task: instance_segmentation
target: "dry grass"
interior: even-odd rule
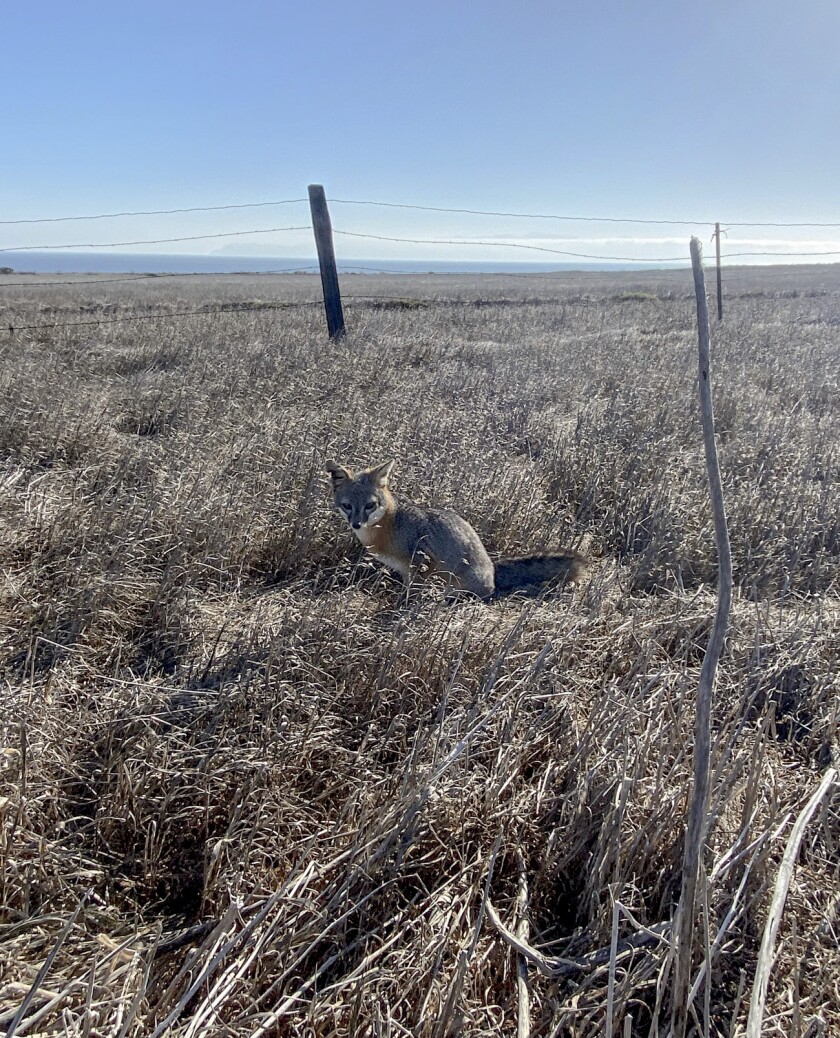
[[[514,1035],[525,998],[511,933],[528,934],[531,1033],[570,1036],[665,1034],[672,953],[669,924],[679,890],[684,816],[690,781],[693,696],[713,612],[716,567],[695,397],[695,326],[688,274],[588,279],[347,279],[348,294],[392,296],[389,306],[349,303],[347,342],[327,347],[316,307],[74,327],[80,303],[94,316],[188,311],[215,304],[316,299],[316,278],[262,278],[23,289],[2,278],[3,325],[50,324],[0,341],[0,500],[2,713],[0,717],[0,1026],[15,1035]],[[742,1034],[769,900],[793,821],[837,752],[840,627],[840,276],[734,283],[723,328],[713,327],[717,416],[737,593],[716,692],[711,831],[704,866],[692,1023],[698,1036]],[[496,554],[580,545],[594,561],[588,584],[550,599],[449,606],[433,586],[411,594],[359,554],[330,510],[323,461],[333,455],[355,464],[396,456],[396,486],[417,499],[457,506]],[[833,789],[807,828],[780,928],[764,1035],[839,1034],[838,793]]]

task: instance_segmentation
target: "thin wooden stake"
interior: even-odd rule
[[[330,339],[336,341],[345,334],[345,325],[339,287],[330,217],[323,185],[309,185],[308,190],[313,227],[319,261],[328,331]]]
[[[710,372],[710,333],[701,244],[697,238],[692,238],[690,246],[696,298],[698,329],[699,390],[703,436],[714,523],[719,569],[717,606],[712,630],[703,659],[697,694],[694,731],[694,768],[692,798],[690,802],[683,863],[682,890],[676,917],[676,967],[672,999],[672,1026],[674,1038],[684,1038],[687,1021],[693,935],[696,921],[696,896],[701,857],[706,838],[710,775],[712,695],[718,660],[722,649],[730,611],[732,592],[732,565],[722,486],[715,441]]]
[[[722,283],[721,266],[721,236],[720,223],[716,221],[715,228],[716,258],[716,272],[717,304],[718,320],[721,321],[723,316]]]

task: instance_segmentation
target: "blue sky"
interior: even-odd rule
[[[400,237],[502,241],[599,255],[682,256],[691,232],[708,236],[708,222],[793,221],[840,222],[840,5],[834,0],[731,0],[630,2],[545,0],[294,2],[147,0],[142,4],[44,0],[36,5],[8,5],[3,13],[2,220],[303,198],[308,182],[323,182],[329,196],[471,209],[700,221],[696,227],[539,221],[334,205],[335,229]],[[0,225],[0,247],[128,241],[308,224],[308,207],[304,205],[75,223]],[[551,255],[473,245],[405,245],[337,236],[336,248],[344,256],[553,259]],[[840,249],[840,229],[731,229],[724,251],[767,248],[772,251]],[[303,231],[145,247],[151,252],[264,252],[284,256],[311,256],[310,233]]]

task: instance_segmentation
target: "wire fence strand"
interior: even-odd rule
[[[111,248],[141,245],[172,243],[234,237],[260,234],[311,230],[309,225],[266,228],[165,238],[103,243],[82,243],[51,245],[36,245],[0,248],[0,253],[20,252],[27,251],[67,250],[89,248]]]
[[[659,258],[655,259],[623,256],[601,256],[515,242],[503,242],[486,240],[464,239],[421,239],[397,237],[348,231],[333,228],[333,233],[345,236],[365,239],[416,244],[425,244],[513,248],[598,261],[659,263],[674,262],[686,262],[685,256]]]
[[[232,210],[278,206],[308,202],[306,198],[289,199],[263,202],[238,203],[210,206],[200,206],[168,209],[127,211],[86,215],[82,215],[5,220],[0,220],[0,225],[21,225],[99,220],[127,217],[165,215]]]
[[[712,226],[717,222],[726,223],[726,227],[781,228],[840,228],[840,222],[740,222],[718,221],[706,218],[697,220],[654,218],[622,217],[499,211],[419,205],[420,204],[397,203],[367,200],[337,199],[329,198],[330,203],[351,205],[368,206],[446,213],[560,221],[697,227],[698,226]]]
[[[676,219],[623,216],[607,216],[527,212],[439,206],[363,199],[328,198],[329,204],[375,207],[455,214],[490,216],[534,220],[550,220],[572,222],[696,227],[708,225],[712,226],[716,221],[708,218],[691,220],[683,217]],[[0,225],[27,225],[109,219],[141,216],[168,215],[283,206],[309,202],[306,197],[253,202],[242,202],[208,206],[195,206],[165,209],[131,210],[94,214],[0,220]],[[840,228],[840,222],[806,221],[761,221],[743,222],[718,221],[730,227],[759,228]]]
[[[290,301],[276,304],[232,305],[188,311],[174,311],[150,314],[128,314],[120,316],[97,318],[80,321],[58,321],[24,325],[8,324],[7,331],[11,334],[22,331],[30,331],[53,330],[57,328],[78,327],[142,321],[161,319],[165,320],[197,316],[213,316],[237,313],[257,313],[265,311],[274,311],[305,307],[314,307],[323,305],[317,301]]]
[[[465,239],[420,239],[396,237],[348,231],[333,228],[333,233],[345,236],[403,243],[495,247],[516,248],[598,261],[637,263],[687,263],[686,256],[658,257],[657,258],[590,254],[563,250],[517,242]],[[746,257],[801,258],[840,255],[840,250],[813,252],[781,252],[764,251],[723,253],[721,259]]]
[[[686,256],[647,257],[624,255],[609,255],[588,253],[518,242],[463,238],[457,239],[415,238],[384,235],[333,228],[333,234],[360,239],[407,244],[510,248],[601,262],[644,263],[648,264],[687,263]],[[0,253],[9,253],[93,249],[106,249],[157,244],[167,244],[275,233],[309,231],[310,225],[296,225],[164,238],[114,242],[53,244],[0,247]],[[722,253],[721,260],[741,258],[763,258],[786,259],[830,257],[840,255],[840,250],[800,251],[785,251],[756,250]],[[656,244],[654,239],[647,244]]]
[[[362,241],[468,249],[511,249],[597,264],[625,264],[659,270],[688,267],[688,255],[641,256],[628,249],[626,253],[600,254],[563,247],[582,240],[546,237],[546,245],[491,237],[409,237],[335,228],[334,235]],[[368,207],[535,220],[684,227],[713,226],[713,221],[527,212],[438,206],[367,199],[331,198],[330,203],[337,206]],[[14,246],[0,247],[0,254],[32,252],[114,249],[310,231],[308,224],[118,241]],[[116,277],[95,277],[26,282],[0,280],[1,289],[91,286],[178,277],[185,278],[267,274],[302,273],[319,270],[316,264],[299,265],[262,271],[171,271],[127,273]],[[1,220],[0,225],[45,224],[130,217],[216,212],[307,203],[306,197],[165,209],[137,209],[78,216],[64,216]],[[722,252],[721,263],[748,260],[772,260],[780,263],[811,260],[816,264],[840,256],[840,249],[820,249],[817,242],[801,242],[801,251],[769,249],[757,241],[755,250]],[[411,261],[412,270],[398,270],[345,263],[343,273],[456,275],[482,271],[446,270],[423,271],[423,259]],[[839,228],[840,223],[824,222],[740,221],[727,224],[728,228]],[[491,271],[502,276],[538,277],[561,276],[569,271],[507,272]],[[673,244],[673,237],[645,239],[644,245],[661,247]],[[612,240],[639,246],[639,239],[616,237]],[[765,264],[765,276],[773,266]],[[826,247],[837,243],[826,241]]]

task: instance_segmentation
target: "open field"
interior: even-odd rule
[[[11,1033],[93,1035],[513,1036],[527,1012],[532,1034],[566,1036],[667,1034],[672,914],[679,891],[696,685],[715,606],[716,562],[696,399],[696,327],[690,274],[677,272],[524,277],[345,277],[349,334],[339,346],[326,344],[315,276],[153,279],[82,286],[44,284],[69,277],[0,276],[0,347],[0,668],[0,1026]],[[737,592],[714,700],[712,824],[702,877],[692,1022],[696,1035],[743,1035],[768,905],[794,819],[840,751],[840,267],[727,273],[726,318],[712,325],[715,407]],[[573,546],[592,559],[587,581],[552,597],[447,605],[435,586],[405,590],[362,554],[331,507],[324,462],[330,456],[354,465],[396,458],[393,486],[411,498],[454,506],[476,527],[493,556]],[[840,800],[836,785],[807,826],[779,933],[762,1035],[840,1035]],[[498,922],[555,959],[553,977],[519,957]]]

